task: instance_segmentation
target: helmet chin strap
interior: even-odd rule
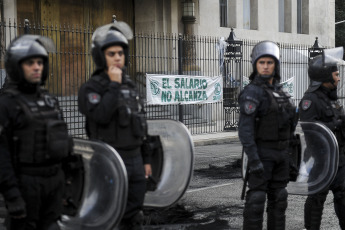
[[[260,77],[265,80],[269,80],[271,78],[275,76],[273,75],[257,75]]]
[[[335,85],[335,88],[331,89],[330,94],[329,92],[329,97],[333,100],[337,100],[338,99],[337,92],[337,88]]]
[[[335,84],[335,82],[332,75],[331,78],[329,82],[330,82],[336,90],[337,87]]]
[[[258,76],[265,80],[268,80],[273,77],[273,79],[275,75],[275,71],[272,71],[274,72],[270,75],[264,75],[258,74]]]

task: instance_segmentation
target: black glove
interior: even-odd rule
[[[341,115],[339,115],[339,119],[342,120],[345,124],[345,115],[343,114]]]
[[[250,165],[249,169],[249,173],[257,174],[258,175],[262,175],[264,171],[264,168],[262,162],[260,160],[257,160],[253,161]]]
[[[6,200],[6,204],[9,215],[14,218],[22,218],[26,217],[26,213],[25,202],[22,198],[23,197],[17,197],[15,198],[10,200]]]
[[[338,121],[341,120],[341,128],[344,128],[345,126],[345,115],[340,115]]]
[[[334,123],[335,129],[341,129],[343,127],[344,123],[342,119],[338,119],[334,121]]]

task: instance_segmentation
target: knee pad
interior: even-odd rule
[[[250,191],[247,195],[246,203],[251,204],[260,204],[265,203],[266,199],[266,193],[263,191]]]
[[[264,208],[266,199],[266,193],[263,191],[253,191],[249,192],[246,198],[245,211],[245,213],[248,213],[249,215],[253,214],[257,214],[258,215],[262,213],[263,213]],[[250,212],[251,214],[249,214]]]
[[[263,191],[249,191],[247,195],[243,214],[244,220],[243,225],[243,229],[260,229],[262,228],[263,216],[266,198],[266,193]]]
[[[284,188],[280,188],[278,189],[269,191],[268,195],[267,210],[268,214],[270,212],[279,212],[281,216],[282,215],[284,214],[287,207],[287,200],[288,194],[286,189]]]
[[[284,201],[286,201],[288,196],[287,190],[285,188],[281,188],[279,189],[273,190],[273,191],[268,193],[268,199],[275,202]]]
[[[329,190],[325,191],[312,195],[309,195],[307,198],[307,202],[308,202],[313,205],[319,206],[323,206],[325,201],[326,201],[327,196],[328,192],[328,191]]]

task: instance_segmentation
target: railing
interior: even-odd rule
[[[130,63],[127,71],[136,83],[142,96],[146,98],[146,73],[173,75],[180,74],[198,76],[218,76],[222,74],[226,83],[230,78],[235,85],[234,93],[233,106],[227,107],[228,103],[223,104],[223,102],[208,104],[186,105],[166,105],[162,106],[154,105],[146,106],[147,118],[152,119],[168,118],[182,121],[193,134],[198,133],[220,132],[225,130],[226,123],[230,121],[233,127],[237,128],[238,112],[236,104],[237,93],[242,89],[244,81],[252,71],[250,55],[253,47],[258,41],[243,40],[243,58],[237,61],[236,68],[232,61],[226,62],[227,75],[220,71],[221,62],[218,37],[200,36],[184,36],[172,34],[144,34],[138,33],[130,43]],[[71,134],[80,137],[85,136],[84,125],[84,117],[78,112],[77,95],[79,87],[87,80],[94,70],[94,65],[90,54],[91,46],[91,38],[94,28],[89,26],[53,25],[42,25],[32,24],[25,26],[19,23],[9,21],[0,23],[0,37],[1,41],[0,52],[0,84],[3,84],[5,77],[4,59],[6,48],[11,40],[27,31],[33,34],[39,34],[52,38],[56,45],[56,53],[49,53],[49,76],[46,85],[50,92],[58,96]],[[308,51],[308,46],[286,44],[279,44],[281,51],[281,68],[282,82],[294,77],[293,91],[295,96],[294,101],[298,103],[307,87],[309,82],[307,75]],[[339,92],[342,99],[345,94],[341,85]],[[226,107],[231,109],[231,114],[226,113]],[[344,72],[343,66],[340,72]],[[241,68],[241,72],[235,69]]]

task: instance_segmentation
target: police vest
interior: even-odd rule
[[[291,136],[291,132],[293,124],[294,117],[296,116],[296,108],[290,102],[290,96],[286,93],[280,89],[274,90],[270,88],[265,85],[260,85],[266,92],[269,98],[270,102],[270,106],[265,114],[259,116],[256,122],[256,141],[272,142],[281,141],[287,141],[283,147],[287,147],[289,140]]]
[[[344,110],[342,106],[340,105],[338,101],[332,100],[329,99],[327,95],[319,90],[318,90],[314,92],[321,100],[320,101],[324,110],[325,117],[321,117],[321,121],[327,122],[331,122],[331,121],[340,119],[340,116],[344,114]],[[343,149],[345,145],[345,140],[342,129],[337,129],[333,131],[336,137],[340,148],[340,152],[343,152]]]
[[[103,125],[90,120],[87,122],[90,138],[100,140],[113,146],[115,149],[126,150],[136,149],[142,145],[144,136],[147,134],[147,125],[143,108],[143,104],[139,101],[139,94],[132,82],[123,82],[120,86],[120,94],[121,100],[118,100],[120,104],[115,111],[109,124]],[[103,77],[97,75],[90,78],[100,84],[104,90],[101,94],[103,95],[109,83],[108,81],[103,79]]]
[[[14,149],[17,161],[21,164],[35,164],[46,165],[57,164],[68,155],[69,149],[69,139],[67,126],[62,117],[62,114],[59,108],[57,100],[46,93],[42,92],[39,97],[28,95],[24,95],[13,89],[9,89],[5,92],[12,94],[19,106],[19,108],[23,111],[25,118],[24,124],[20,126],[16,125],[13,131]]]

